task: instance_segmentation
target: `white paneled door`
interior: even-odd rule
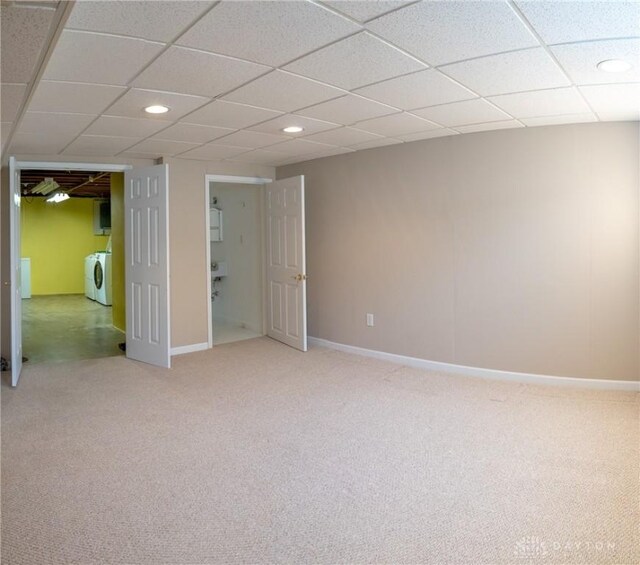
[[[17,386],[22,367],[22,307],[21,284],[21,209],[20,173],[14,157],[10,157],[9,164],[9,186],[11,198],[10,209],[10,261],[11,275],[10,279],[11,293],[11,381],[12,386]]]
[[[163,367],[170,367],[169,261],[168,236],[168,164],[130,170],[125,172],[125,274],[126,296],[126,357]]]
[[[305,219],[304,210],[304,176],[298,176],[274,182],[266,186],[266,222],[267,236],[266,240],[267,274],[267,332],[268,336],[302,351],[307,351],[306,302]]]

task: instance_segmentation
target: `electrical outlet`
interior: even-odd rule
[[[373,327],[374,325],[374,315],[371,313],[367,313],[366,316],[366,322],[368,327]]]

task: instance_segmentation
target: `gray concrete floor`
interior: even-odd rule
[[[22,301],[23,317],[23,355],[28,358],[30,364],[37,363],[96,358],[123,355],[117,344],[125,341],[125,335],[112,326],[112,309],[90,300],[83,295],[53,295],[51,296],[36,296]]]

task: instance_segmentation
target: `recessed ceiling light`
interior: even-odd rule
[[[598,69],[605,72],[615,73],[619,73],[628,71],[632,67],[631,63],[623,60],[617,59],[611,59],[602,61],[597,65]]]
[[[162,105],[152,105],[145,108],[144,107],[145,112],[153,114],[161,114],[165,113],[169,111],[169,107]]]
[[[286,127],[281,130],[287,133],[297,133],[301,132],[305,129],[304,128],[299,126],[288,126],[290,127]]]

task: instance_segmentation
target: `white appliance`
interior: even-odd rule
[[[96,295],[94,277],[94,271],[95,265],[97,258],[96,254],[89,254],[85,259],[85,269],[84,273],[85,277],[85,296],[92,300],[96,300]]]
[[[108,306],[112,306],[112,273],[111,271],[112,257],[110,253],[103,252],[99,252],[95,254],[96,256],[96,260],[94,268],[95,300],[101,304]]]

